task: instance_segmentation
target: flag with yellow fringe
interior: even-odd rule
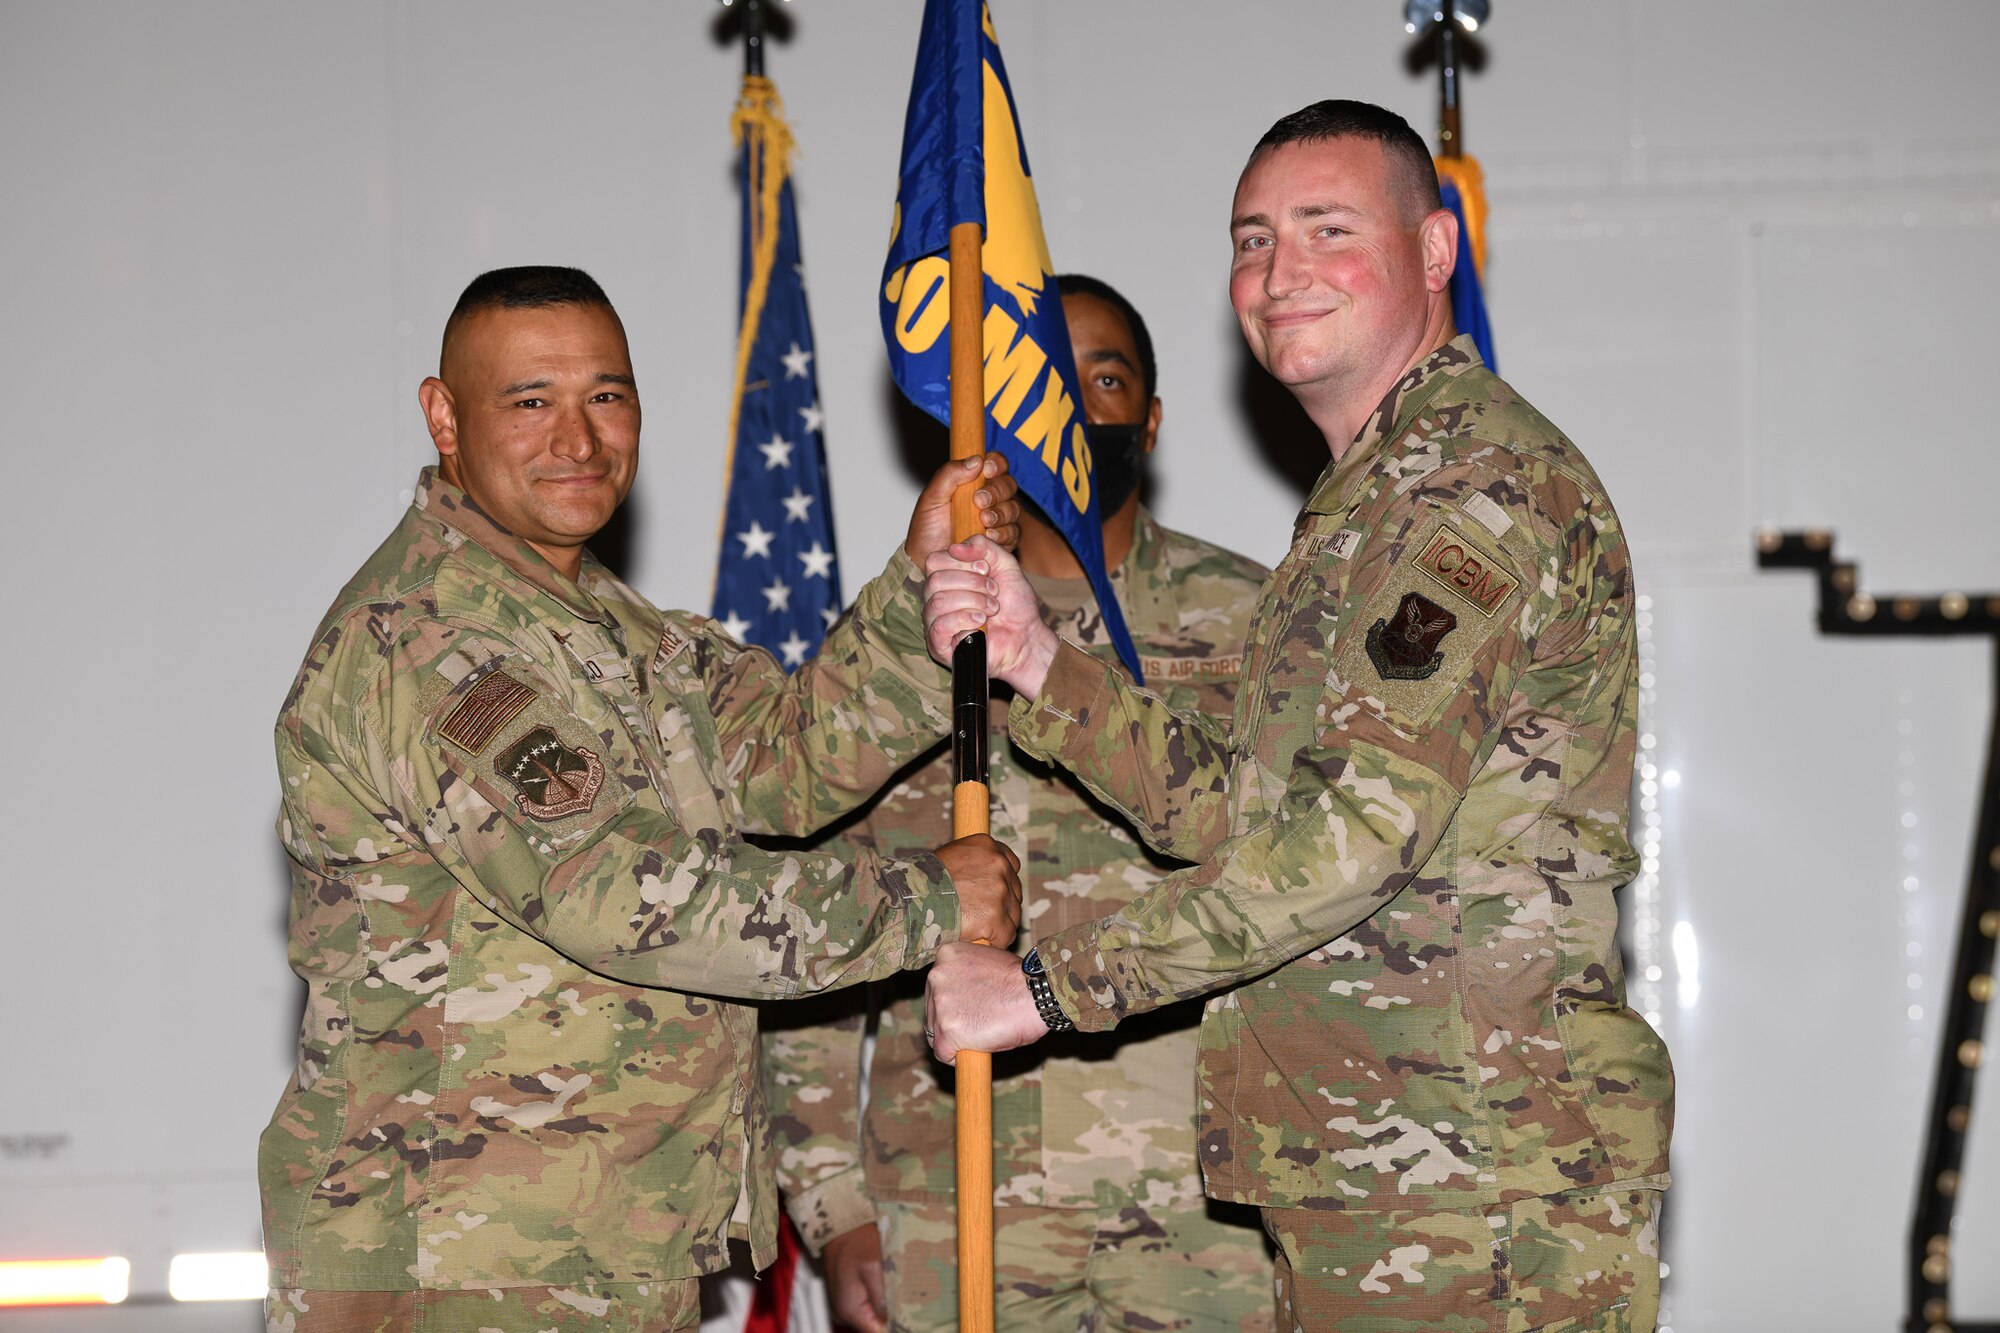
[[[739,172],[742,202],[741,311],[724,510],[711,613],[734,638],[770,649],[788,670],[803,664],[839,613],[841,599],[816,377],[789,166],[793,142],[775,86],[763,76],[747,76],[731,122],[741,153]]]
[[[1486,365],[1497,369],[1491,327],[1483,294],[1483,280],[1486,259],[1485,228],[1487,209],[1481,168],[1475,158],[1462,156],[1435,158],[1443,204],[1459,217],[1460,229],[1457,263],[1451,284],[1454,319],[1459,333],[1471,335]]]

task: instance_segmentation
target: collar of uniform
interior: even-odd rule
[[[1386,441],[1397,440],[1445,384],[1483,363],[1470,335],[1459,335],[1437,349],[1398,380],[1367,419],[1348,452],[1336,463],[1329,463],[1304,506],[1306,512],[1320,514],[1343,513],[1356,480],[1367,471]]]
[[[556,571],[532,546],[507,530],[480,508],[470,496],[441,477],[434,465],[423,468],[415,492],[414,506],[455,531],[527,583],[545,593],[581,619],[602,623],[609,617],[586,592]],[[595,563],[587,552],[584,560]]]

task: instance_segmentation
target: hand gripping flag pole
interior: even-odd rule
[[[957,427],[970,415],[983,432],[986,449],[1004,454],[1025,498],[1061,533],[1089,578],[1108,636],[1135,679],[1141,668],[1105,567],[1101,521],[1075,363],[1015,107],[990,18],[978,0],[926,0],[905,127],[897,209],[884,271],[880,311],[891,373],[908,399],[938,420]],[[954,375],[944,330],[966,328],[955,307],[974,319],[980,360]],[[978,265],[974,281],[952,283],[951,234],[967,224],[978,224],[979,245],[963,252]],[[952,390],[962,393],[966,411],[953,412]]]
[[[993,1120],[990,1053],[965,1050],[957,1054],[955,1111],[959,1326],[963,1333],[992,1333],[994,1322]],[[980,223],[956,224],[950,232],[951,368],[951,455],[954,460],[979,457],[985,450],[981,321],[983,294]],[[987,783],[987,713],[988,691],[986,636],[977,630],[960,640],[953,652],[953,838],[990,831],[990,798]],[[964,541],[984,530],[974,496],[980,484],[977,477],[954,495],[952,525],[954,541]]]
[[[988,450],[1004,454],[1022,492],[1063,535],[1091,582],[1108,635],[1136,679],[1141,668],[1105,569],[1101,525],[1076,368],[1012,95],[990,16],[978,0],[926,0],[905,124],[895,224],[883,273],[881,316],[891,372],[908,399],[951,427],[953,458],[968,458]],[[961,1050],[956,1075],[960,1329],[988,1333],[994,1328],[991,1056]],[[954,651],[954,835],[988,831],[986,637],[974,633]],[[954,497],[954,536],[961,540],[982,530],[972,497],[976,483]]]

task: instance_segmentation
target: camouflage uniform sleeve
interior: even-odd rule
[[[883,573],[864,587],[851,609],[829,633],[815,657],[789,677],[769,654],[714,635],[711,661],[704,665],[724,768],[736,791],[742,827],[753,833],[806,837],[870,798],[903,765],[936,742],[948,728],[950,674],[928,657],[921,623],[922,573],[899,544]]]
[[[1154,692],[1135,686],[1113,665],[1062,639],[1039,697],[1016,697],[1009,710],[1010,735],[1031,755],[1067,766],[1104,800],[1119,810],[1152,848],[1179,861],[1205,860],[1229,833],[1227,791],[1231,762],[1227,723],[1198,710],[1177,710]]]
[[[762,849],[729,836],[720,809],[689,811],[654,797],[656,777],[613,711],[579,716],[588,699],[572,697],[517,645],[477,625],[423,621],[385,652],[357,706],[326,718],[323,733],[305,739],[316,760],[352,777],[365,809],[390,811],[378,820],[429,848],[469,890],[516,925],[594,971],[626,982],[737,997],[784,997],[884,975],[927,962],[957,931],[957,905],[947,870],[934,855],[891,861],[865,850],[846,862],[822,854]],[[478,663],[469,674],[438,669],[453,659]],[[357,634],[355,651],[375,652],[375,642]]]
[[[867,1015],[864,990],[856,988],[834,996],[800,1001],[763,1029],[762,1078],[777,1147],[776,1175],[785,1206],[808,1250],[817,1257],[832,1238],[875,1220],[876,1212],[865,1190],[861,1148],[861,1103],[862,1057]]]
[[[861,1121],[865,1034],[872,1001],[869,989],[858,988],[767,1009],[763,1017],[761,1076],[774,1139],[777,1183],[786,1209],[809,1253],[818,1257],[832,1238],[875,1220],[876,1212],[865,1188]],[[845,858],[881,850],[864,817],[844,834],[821,842],[821,850]]]
[[[883,1120],[902,1121],[904,1111],[884,1089],[880,1064],[871,1074],[863,1055],[868,1018],[890,1008],[905,984],[922,989],[916,978],[764,1008],[763,1081],[773,1129],[778,1182],[785,1204],[808,1249],[818,1255],[833,1237],[874,1222],[877,1214],[866,1184],[868,1158],[903,1151],[904,1144],[870,1141]],[[939,745],[925,758],[899,775],[860,816],[818,845],[842,859],[866,853],[910,855],[949,837],[950,747]],[[871,1077],[874,1099],[864,1122],[863,1087]]]
[[[1516,482],[1497,489],[1516,498],[1510,542],[1464,536],[1502,575],[1507,594],[1485,613],[1425,576],[1418,563],[1443,526],[1461,536],[1473,527],[1454,507],[1474,479],[1446,468],[1394,503],[1353,558],[1351,575],[1318,547],[1334,533],[1301,532],[1306,556],[1272,585],[1283,598],[1270,657],[1244,686],[1264,697],[1239,716],[1274,734],[1239,737],[1240,745],[1284,784],[1261,816],[1221,843],[1204,863],[1174,872],[1118,913],[1059,933],[1040,946],[1059,1000],[1081,1029],[1109,1029],[1126,1015],[1251,978],[1337,938],[1402,893],[1454,817],[1470,778],[1498,738],[1498,715],[1552,610],[1567,563],[1542,536]],[[1095,693],[1055,696],[1082,683],[1055,673],[1015,735],[1071,768],[1096,792],[1114,802],[1135,780],[1123,770],[1164,748],[1156,731],[1162,717],[1156,703],[1114,676],[1100,674]],[[1409,649],[1390,641],[1414,606]]]

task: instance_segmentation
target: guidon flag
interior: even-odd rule
[[[1142,671],[1105,567],[1101,524],[1077,373],[1017,114],[990,14],[980,0],[926,0],[904,132],[899,195],[881,290],[881,316],[891,372],[906,397],[939,421],[949,423],[949,237],[953,225],[974,221],[982,226],[984,399],[986,447],[1005,456],[1024,493],[1057,527],[1085,570],[1112,643],[1136,679]]]

